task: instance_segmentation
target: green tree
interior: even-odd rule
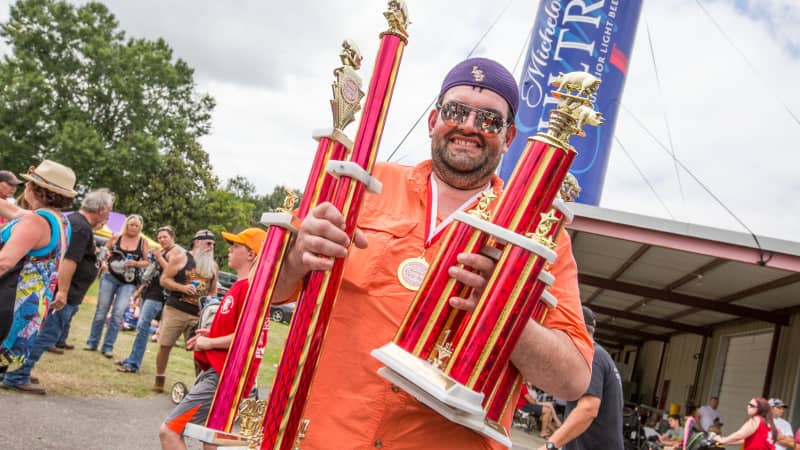
[[[128,213],[137,212],[145,217],[147,230],[170,222],[182,238],[220,218],[226,227],[230,216],[237,221],[238,211],[247,209],[247,202],[232,197],[230,205],[219,204],[218,181],[212,174],[208,156],[197,140],[209,132],[214,101],[209,95],[197,92],[192,68],[177,58],[164,40],[127,39],[113,15],[103,4],[91,2],[80,6],[53,0],[20,0],[11,7],[9,21],[0,25],[0,35],[13,51],[0,61],[0,166],[20,172],[48,157],[71,167],[76,173],[81,193],[99,187],[110,187],[118,196],[115,209]],[[220,215],[221,210],[234,215]]]

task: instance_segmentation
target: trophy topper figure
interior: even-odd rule
[[[591,98],[595,95],[601,80],[586,72],[577,71],[559,75],[551,85],[557,89],[551,93],[560,102],[550,113],[549,128],[546,132],[538,132],[537,137],[542,140],[565,149],[573,149],[569,143],[569,138],[574,135],[583,137],[587,134],[581,129],[585,125],[600,126],[603,122],[602,113],[595,111]]]
[[[277,209],[277,212],[282,213],[291,213],[294,209],[297,201],[299,197],[296,191],[292,190],[287,190],[285,196],[284,200],[283,207]]]
[[[491,216],[490,217],[489,207],[492,201],[497,197],[493,190],[490,188],[481,193],[481,196],[475,208],[469,211],[469,215],[470,214],[483,220],[490,220]]]
[[[385,34],[392,34],[397,36],[405,42],[407,39],[408,34],[406,30],[409,24],[410,24],[407,6],[404,0],[390,0],[388,3],[388,10],[383,13],[389,25],[389,29],[381,33],[381,37]]]
[[[556,77],[551,85],[557,87],[557,91],[562,91],[565,87],[568,92],[573,91],[577,92],[573,95],[580,96],[583,94],[589,96],[593,95],[597,90],[601,81],[600,79],[586,72],[571,72],[566,74],[560,73],[558,77]]]
[[[332,86],[333,97],[330,101],[333,117],[334,129],[341,131],[355,120],[355,115],[361,108],[361,101],[365,94],[362,89],[362,79],[355,71],[361,68],[362,56],[358,47],[353,41],[347,39],[342,42],[342,49],[339,56],[343,65],[334,70],[335,79]]]
[[[561,186],[560,193],[562,199],[567,202],[575,202],[579,196],[581,189],[577,179],[573,174],[568,172]]]

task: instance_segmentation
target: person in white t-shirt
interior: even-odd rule
[[[787,406],[780,398],[771,398],[767,401],[771,408],[771,412],[773,417],[773,421],[778,432],[778,439],[776,443],[776,450],[792,450],[794,447],[794,438],[791,424],[782,417]]]
[[[699,409],[701,426],[704,431],[709,431],[709,428],[716,424],[721,428],[722,422],[721,415],[717,408],[719,400],[717,396],[712,396],[709,401],[708,405],[703,406]]]

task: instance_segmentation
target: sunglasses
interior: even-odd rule
[[[448,126],[456,126],[465,123],[472,112],[476,112],[475,122],[480,131],[486,134],[496,134],[506,127],[511,124],[498,112],[480,109],[471,107],[461,103],[453,101],[442,104],[435,105],[439,109],[441,118]]]

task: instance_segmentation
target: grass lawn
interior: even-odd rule
[[[117,373],[114,361],[129,356],[136,331],[120,332],[114,347],[114,359],[106,359],[101,353],[82,350],[88,336],[91,323],[95,310],[97,287],[97,282],[90,289],[79,311],[73,319],[68,343],[75,346],[74,350],[66,351],[64,355],[58,355],[46,352],[34,368],[33,374],[40,378],[43,387],[47,388],[48,394],[55,395],[91,397],[142,397],[157,395],[149,390],[153,383],[155,372],[155,358],[158,348],[157,343],[149,342],[140,371],[136,374]],[[257,385],[262,388],[271,386],[272,380],[288,330],[288,325],[271,322],[268,343],[259,371]],[[167,390],[177,381],[181,381],[191,386],[195,377],[195,370],[191,352],[185,350],[181,339],[179,346],[172,349],[167,370]]]

